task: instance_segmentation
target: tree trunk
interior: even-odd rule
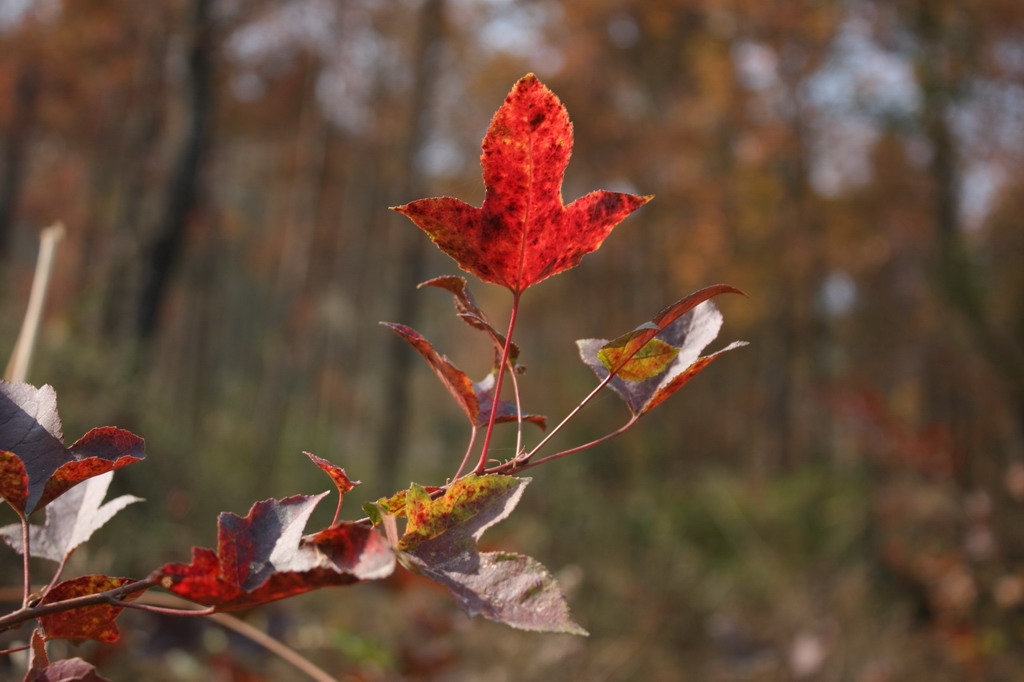
[[[947,35],[940,24],[941,9],[930,3],[922,3],[917,22],[923,48],[920,58],[924,93],[923,126],[933,149],[931,172],[933,187],[936,246],[933,256],[937,291],[944,303],[960,315],[978,349],[992,368],[994,374],[1002,379],[1005,391],[1020,434],[1024,436],[1024,356],[1019,345],[992,321],[989,304],[978,267],[972,261],[960,222],[959,181],[959,162],[954,138],[948,122],[949,111],[962,85],[954,76],[943,71],[942,64],[972,59],[972,54],[948,54]]]
[[[12,117],[0,150],[0,158],[2,162],[0,169],[0,260],[5,256],[11,238],[20,188],[24,177],[24,167],[37,94],[39,75],[35,67],[26,63],[19,71],[12,103]]]
[[[160,312],[166,296],[169,281],[180,255],[190,214],[198,202],[199,190],[199,175],[210,137],[213,103],[212,79],[213,41],[210,13],[211,0],[193,0],[189,25],[191,36],[188,59],[189,113],[188,127],[180,148],[168,191],[166,203],[155,238],[145,257],[145,268],[137,313],[136,332],[141,341],[151,338],[159,323]]]
[[[396,184],[402,202],[419,198],[423,182],[416,167],[416,157],[423,145],[430,127],[429,112],[438,73],[444,22],[444,0],[425,0],[420,14],[417,45],[413,53],[415,76],[413,91],[409,102],[408,135],[404,144],[402,176]],[[384,394],[388,409],[382,410],[377,460],[379,481],[385,485],[393,485],[397,480],[402,455],[406,446],[411,410],[409,375],[415,355],[404,341],[396,337],[390,339],[385,361]],[[425,250],[428,246],[419,231],[410,228],[399,233],[398,251],[400,279],[395,286],[395,318],[405,324],[416,325],[415,287],[423,278]]]

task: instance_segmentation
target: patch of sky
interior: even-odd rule
[[[0,0],[0,33],[8,32],[16,29],[27,18],[30,13],[34,14],[36,19],[44,22],[54,19],[62,10],[62,0]]]
[[[451,11],[457,16],[460,11],[482,17],[474,30],[478,44],[484,51],[514,55],[523,59],[543,77],[559,72],[564,63],[564,59],[560,52],[545,38],[548,27],[560,25],[564,10],[559,2],[535,2],[525,3],[514,0],[455,0],[456,8]]]
[[[371,119],[367,100],[376,75],[396,59],[380,34],[373,29],[369,0],[352,0],[341,4],[327,0],[296,0],[277,5],[236,29],[226,40],[225,49],[227,56],[241,68],[231,87],[233,94],[243,100],[251,101],[262,96],[265,89],[265,78],[286,67],[302,52],[313,53],[320,63],[315,89],[317,99],[326,116],[338,126],[351,132],[362,130]]]
[[[817,192],[825,196],[834,197],[869,182],[873,174],[870,152],[881,136],[886,121],[904,120],[914,116],[920,108],[922,95],[910,59],[901,53],[884,49],[873,39],[870,23],[853,13],[841,26],[823,65],[804,81],[800,94],[802,101],[813,111],[811,181]]]
[[[825,313],[832,317],[842,317],[850,313],[856,304],[858,296],[857,286],[853,278],[845,270],[833,270],[822,281],[818,294],[818,303]]]

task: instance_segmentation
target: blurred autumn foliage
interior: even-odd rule
[[[723,302],[729,337],[752,342],[702,375],[626,437],[538,470],[518,520],[499,532],[555,570],[591,639],[543,638],[468,621],[446,597],[411,581],[292,602],[253,616],[344,679],[509,679],[664,680],[689,679],[1009,680],[1024,677],[1024,228],[1024,5],[1016,0],[921,0],[769,3],[746,0],[348,0],[105,0],[15,0],[0,4],[0,346],[12,347],[32,276],[38,230],[60,219],[68,228],[30,381],[57,387],[68,433],[109,422],[147,437],[151,460],[114,483],[148,499],[111,522],[125,536],[90,556],[123,572],[181,558],[190,544],[204,544],[218,510],[245,511],[253,499],[322,490],[320,474],[300,461],[302,449],[328,456],[366,484],[352,493],[376,497],[412,480],[436,484],[452,471],[464,448],[463,417],[410,350],[375,322],[395,318],[422,330],[475,377],[491,366],[486,343],[450,322],[450,299],[414,286],[456,268],[389,206],[443,193],[480,205],[479,144],[492,113],[515,80],[532,70],[560,96],[575,123],[575,150],[564,189],[567,202],[596,187],[656,196],[578,269],[547,281],[524,296],[518,331],[525,409],[559,419],[593,384],[572,343],[579,337],[616,337],[668,302],[711,282],[729,282],[752,295]],[[169,657],[164,679],[273,679],[244,645],[197,634],[198,623],[148,622],[114,654],[131,679],[132,653]],[[623,407],[608,395],[569,428],[580,443],[625,420]],[[508,292],[476,283],[478,302],[496,322],[507,316]],[[7,584],[18,584],[14,553],[1,563]]]

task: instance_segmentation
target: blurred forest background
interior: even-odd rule
[[[483,377],[492,361],[484,339],[453,318],[450,296],[414,284],[458,268],[391,206],[442,193],[480,204],[479,144],[491,116],[517,78],[532,70],[563,99],[575,124],[576,144],[563,191],[567,202],[597,188],[657,195],[576,269],[529,290],[519,322],[525,408],[558,421],[594,384],[572,341],[622,334],[693,289],[724,281],[751,294],[719,300],[726,320],[719,343],[747,339],[623,438],[538,469],[518,513],[487,534],[486,542],[535,556],[557,573],[590,639],[523,633],[464,616],[447,594],[414,577],[291,599],[248,616],[345,680],[1002,680],[1024,678],[1024,79],[1024,5],[1018,0],[876,0],[765,2],[750,0],[109,0],[2,0],[0,9],[0,347],[12,348],[27,299],[40,228],[60,219],[67,226],[30,382],[54,384],[69,440],[97,425],[116,424],[148,439],[149,461],[119,472],[113,490],[145,496],[81,550],[76,569],[137,576],[213,542],[217,511],[245,514],[252,501],[330,488],[302,450],[328,458],[365,483],[350,495],[346,511],[410,482],[438,483],[453,472],[465,448],[464,418],[419,358],[376,322],[391,319],[415,326],[473,377]],[[294,674],[275,659],[202,623],[128,614],[120,646],[78,649],[119,679],[288,679]],[[568,446],[596,438],[627,418],[618,397],[608,394],[589,407],[557,443]],[[478,300],[499,326],[507,319],[508,292],[471,281]],[[5,585],[19,585],[18,560],[10,551],[0,565]],[[511,454],[511,427],[503,428],[497,455]]]

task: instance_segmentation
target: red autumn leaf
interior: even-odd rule
[[[384,538],[372,528],[361,524],[341,523],[315,534],[303,537],[302,531],[315,507],[328,493],[312,496],[299,495],[279,500],[271,499],[255,503],[246,518],[224,512],[218,518],[218,547],[216,552],[200,548],[193,548],[193,561],[189,564],[168,564],[160,569],[161,585],[183,598],[224,611],[245,608],[325,587],[344,585],[387,577],[394,570],[394,555]]]
[[[659,330],[657,322],[653,322],[611,342],[601,339],[586,339],[577,341],[581,357],[603,381],[614,370],[609,386],[623,398],[634,415],[641,415],[651,410],[679,389],[721,354],[746,344],[742,342],[736,342],[709,356],[700,357],[701,351],[716,338],[722,324],[722,316],[711,301],[706,300],[694,307],[679,304],[694,298],[695,294],[666,309],[671,312],[686,309],[680,316],[672,317],[663,313],[654,319],[662,321],[671,317],[671,321]]]
[[[98,604],[64,611],[40,617],[39,622],[47,640],[62,638],[78,640],[90,639],[105,642],[116,642],[119,637],[119,631],[114,621],[122,613],[124,607],[107,604]],[[41,601],[40,605],[52,603],[111,590],[135,581],[128,578],[117,578],[101,575],[87,575],[61,582],[49,591]],[[141,592],[126,596],[127,600],[135,599]]]
[[[563,176],[573,148],[572,127],[567,111],[558,98],[531,73],[518,81],[494,116],[481,146],[485,199],[480,209],[449,197],[422,199],[393,209],[407,216],[463,268],[485,281],[501,285],[517,293],[542,280],[577,265],[584,255],[597,249],[620,221],[652,197],[601,191],[593,192],[564,207],[561,192]]]
[[[24,682],[109,682],[104,678],[98,675],[94,666],[80,658],[66,659],[50,662],[45,649],[45,639],[38,628],[33,631],[31,642],[31,656]]]
[[[60,419],[57,411],[56,396],[52,386],[37,388],[27,384],[0,381],[0,495],[19,512],[27,514],[43,506],[83,480],[140,460],[145,457],[143,439],[127,431],[111,427],[104,427],[91,430],[69,448],[64,446]]]
[[[495,329],[481,309],[477,305],[469,289],[465,278],[457,276],[441,276],[421,283],[417,287],[432,286],[452,292],[457,315],[471,327],[486,332],[492,339],[495,345],[497,353],[495,365],[500,362],[500,353],[506,343],[506,337]],[[519,347],[513,342],[509,349],[509,362],[514,366],[520,353]]]
[[[347,475],[344,469],[333,464],[327,460],[308,452],[304,452],[310,459],[315,464],[323,470],[328,475],[338,488],[340,497],[343,496],[354,487],[362,483],[359,481],[351,481]]]
[[[333,520],[331,526],[336,525],[342,506],[345,494],[357,485],[361,485],[361,481],[351,481],[347,475],[344,469],[333,464],[327,460],[319,457],[308,452],[304,452],[308,457],[330,477],[338,489],[339,493],[339,497]]]
[[[45,521],[42,526],[30,525],[30,547],[33,557],[44,558],[60,562],[77,547],[87,541],[95,531],[100,528],[123,508],[142,499],[131,495],[124,495],[102,504],[113,475],[112,471],[87,480],[52,502],[45,509]],[[23,553],[21,524],[13,524],[0,528],[0,537],[18,553]]]
[[[406,515],[408,519],[406,530],[399,543],[405,565],[448,588],[470,616],[478,615],[519,629],[568,633],[585,635],[586,631],[573,621],[557,583],[544,566],[530,557],[508,552],[478,552],[477,542],[487,529],[508,516],[517,504],[530,479],[491,475],[483,476],[469,475],[452,483],[442,496],[433,500],[424,488],[414,485],[408,490]]]
[[[33,632],[31,638],[30,647],[31,651],[27,674],[26,673],[25,682],[31,682],[41,679],[40,676],[49,664],[49,659],[45,647],[45,639],[40,631],[37,627]]]
[[[444,356],[438,353],[427,339],[411,328],[397,323],[381,322],[382,325],[386,326],[394,331],[416,349],[424,358],[472,423],[476,422],[479,410],[472,382],[467,375],[457,368]]]
[[[489,419],[494,390],[494,374],[490,375],[477,384],[472,383],[468,376],[452,364],[447,357],[438,353],[427,339],[414,330],[402,324],[382,322],[382,324],[392,329],[408,342],[423,356],[474,426],[484,426]],[[501,423],[517,421],[515,404],[505,401],[500,401],[496,423]],[[538,415],[524,415],[523,419],[544,428],[546,424],[546,418]]]

